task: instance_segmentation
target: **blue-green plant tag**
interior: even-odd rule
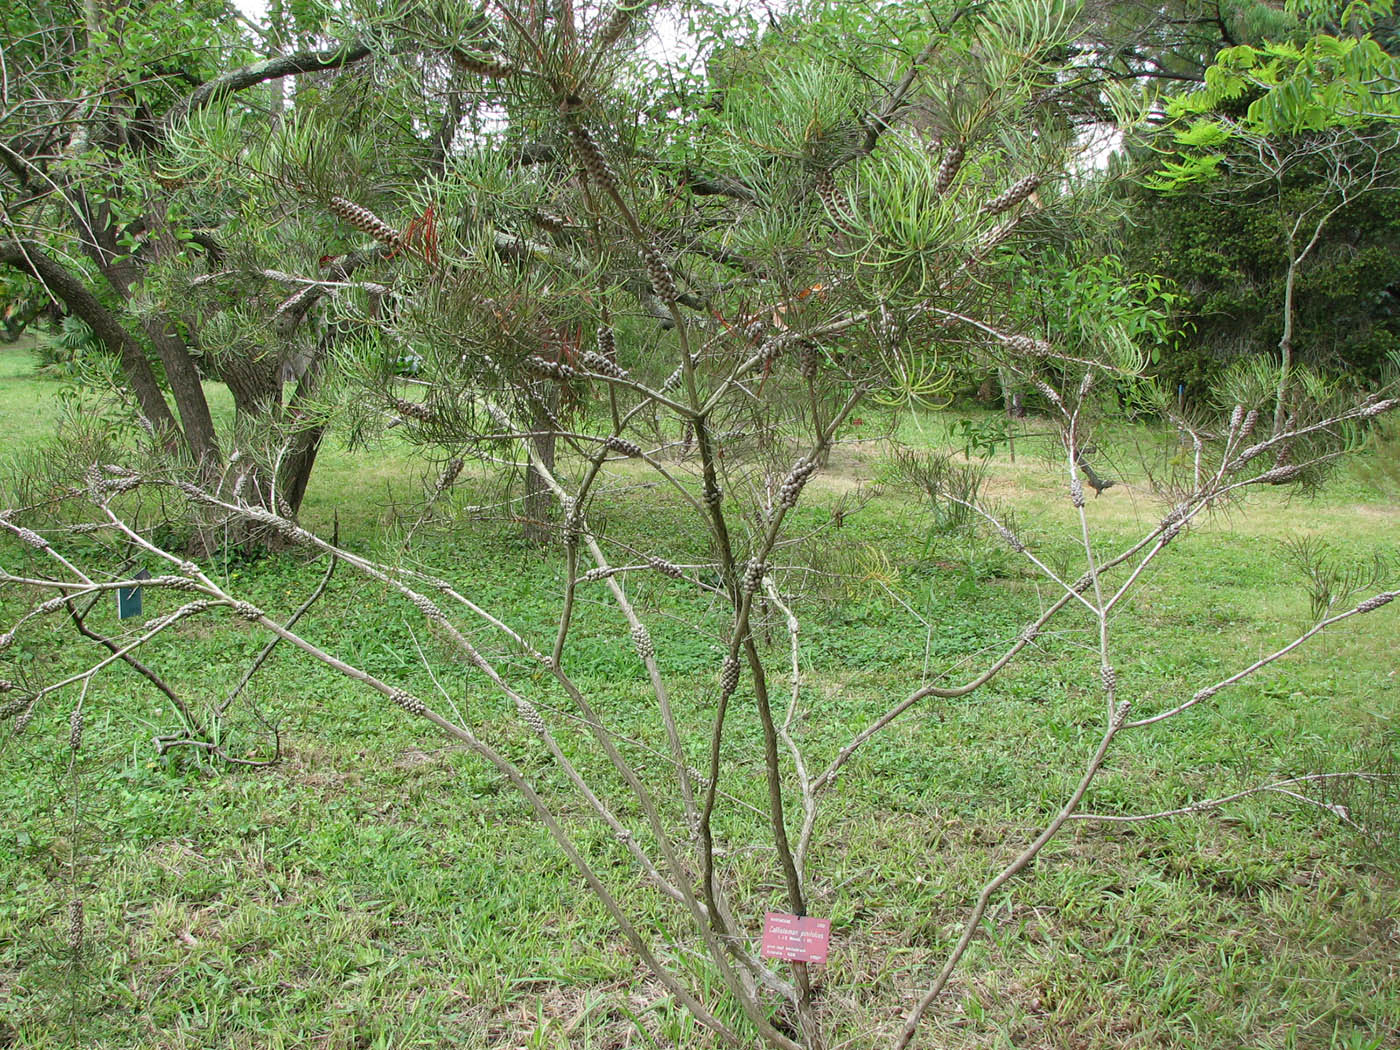
[[[118,616],[120,620],[141,616],[142,610],[142,588],[139,586],[118,588],[117,593]],[[152,578],[151,573],[143,567],[132,577],[137,580],[147,580]]]

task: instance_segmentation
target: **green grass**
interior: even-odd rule
[[[166,699],[124,668],[100,680],[75,779],[66,766],[67,707],[47,707],[23,736],[0,742],[0,1047],[400,1048],[710,1046],[715,1043],[648,977],[522,800],[484,764],[426,733],[368,691],[280,650],[254,682],[252,700],[280,726],[285,760],[268,770],[214,768],[181,751],[157,759],[149,738],[179,724]],[[1073,825],[1000,900],[917,1045],[948,1048],[1400,1047],[1399,896],[1393,859],[1317,809],[1262,795],[1204,817],[1126,826]],[[923,705],[848,766],[819,830],[812,860],[812,910],[834,919],[833,954],[822,981],[832,1045],[881,1046],[954,939],[981,882],[1022,847],[1063,798],[1100,732],[1102,703],[1081,617],[973,698]],[[1044,595],[1003,549],[929,535],[925,508],[890,487],[823,536],[820,557],[864,571],[845,583],[786,581],[816,603],[802,630],[808,712],[797,733],[820,761],[917,678],[925,661],[942,668],[1013,637]],[[1355,556],[1396,545],[1400,508],[1388,474],[1363,460],[1321,499],[1304,504],[1271,492],[1214,521],[1164,554],[1118,623],[1119,680],[1143,712],[1159,709],[1287,639],[1307,620],[1307,601],[1277,551],[1280,540],[1304,530]],[[1086,805],[1102,812],[1148,812],[1293,773],[1395,759],[1399,707],[1392,608],[1350,624],[1181,719],[1124,737]],[[341,572],[303,631],[369,671],[434,696],[416,651],[421,643],[470,722],[519,753],[614,887],[636,886],[636,876],[567,795],[561,775],[528,746],[506,705],[377,588]],[[563,561],[520,545],[507,527],[466,524],[421,535],[412,557],[463,582],[473,599],[546,636]],[[323,529],[338,511],[346,544],[377,550],[391,506],[413,499],[423,471],[399,445],[351,455],[331,443],[313,481],[305,519]],[[709,604],[657,578],[628,581],[652,628],[692,756],[700,756],[713,688],[713,641],[662,609],[713,625]],[[584,604],[570,670],[624,735],[652,734],[648,695],[624,635],[600,607]],[[148,659],[197,705],[220,698],[264,641],[245,624],[209,618],[154,646]],[[992,490],[1035,524],[1041,547],[1069,558],[1075,538],[1059,478],[1024,436],[1014,466],[1002,452],[993,462]],[[278,616],[290,612],[314,585],[322,567],[292,555],[213,566],[239,593]],[[51,424],[52,381],[32,379],[14,349],[0,350],[0,423],[6,440],[37,440]],[[676,560],[703,560],[702,539],[685,534],[680,509],[665,502],[643,522],[626,513],[625,491],[596,509],[614,545],[663,543]],[[798,509],[802,524],[826,523],[840,494],[891,475],[875,440],[844,448]],[[1159,514],[1132,473],[1088,507],[1104,543],[1125,539]],[[754,719],[740,692],[723,787],[747,803],[764,804]],[[768,853],[734,857],[728,874],[750,923],[782,898]],[[16,666],[54,675],[89,654],[57,624],[7,653]],[[85,898],[88,947],[77,969],[63,945],[73,893]],[[665,949],[703,987],[718,983],[685,939]],[[759,838],[751,812],[727,807],[721,829],[737,842]],[[900,433],[933,444],[949,434],[948,419],[932,415]],[[240,746],[264,746],[244,704],[228,730]],[[665,908],[637,893],[635,913],[680,937]],[[918,609],[937,629],[891,628],[901,609],[889,592]],[[582,742],[566,732],[564,746],[607,782]],[[1114,449],[1157,437],[1127,430],[1111,436]],[[771,659],[781,667],[785,638],[773,619]],[[465,484],[463,502],[490,494]],[[542,704],[558,700],[536,679]]]

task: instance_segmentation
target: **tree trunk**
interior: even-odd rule
[[[526,465],[522,532],[527,543],[542,546],[551,539],[550,514],[553,498],[544,480],[531,463]],[[558,387],[550,383],[548,390],[537,391],[539,396],[531,398],[531,427],[533,434],[531,440],[536,454],[546,469],[552,473],[555,464],[556,426],[555,410],[559,401]]]
[[[1282,430],[1286,416],[1286,405],[1293,360],[1294,301],[1298,260],[1293,257],[1293,244],[1290,236],[1289,245],[1290,261],[1286,275],[1283,311],[1283,332],[1279,343],[1280,357],[1280,369],[1277,387],[1273,431],[1276,435]]]
[[[171,327],[153,319],[143,325],[164,366],[167,380],[183,425],[187,444],[192,457],[204,475],[209,476],[216,472],[222,459],[211,415],[196,366],[187,346]],[[113,290],[125,300],[129,300],[136,275],[129,261],[113,262],[103,258],[99,248],[97,259],[100,269]]]
[[[320,423],[310,426],[302,426],[294,431],[289,451],[282,461],[278,489],[292,514],[299,514],[324,432],[324,428]],[[309,360],[287,405],[287,416],[291,426],[297,427],[302,408],[316,392],[323,370],[323,358],[331,337],[327,334],[318,345],[318,353]]]
[[[222,458],[198,372],[187,346],[170,325],[152,319],[142,325],[165,367],[167,382],[175,401],[190,454],[206,478],[215,476]],[[105,204],[94,209],[85,196],[75,189],[69,193],[79,241],[84,251],[94,262],[111,288],[125,301],[131,300],[133,286],[139,278],[135,263],[119,251],[118,231],[111,221],[110,211]],[[174,250],[174,243],[160,217],[149,211],[142,220],[147,230],[158,231],[151,238],[157,259]]]
[[[168,447],[185,437],[165,400],[156,377],[139,346],[114,315],[99,301],[79,278],[49,256],[37,245],[7,241],[0,244],[0,262],[34,277],[67,306],[70,312],[84,321],[108,350],[119,359],[123,374],[137,400],[141,412]]]

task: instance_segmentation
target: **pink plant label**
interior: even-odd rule
[[[761,948],[761,957],[816,963],[825,963],[829,952],[831,921],[823,918],[801,917],[791,914],[770,912],[765,914],[765,924]]]

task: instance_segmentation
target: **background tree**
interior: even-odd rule
[[[1167,200],[1144,200],[1133,219],[1143,232],[1134,238],[1142,254],[1180,282],[1190,301],[1183,318],[1196,328],[1192,343],[1217,360],[1263,351],[1266,338],[1278,349],[1280,373],[1276,424],[1285,412],[1286,377],[1298,354],[1300,330],[1308,332],[1303,353],[1313,363],[1375,380],[1395,339],[1392,248],[1396,233],[1391,198],[1399,155],[1392,96],[1381,86],[1395,79],[1395,60],[1379,43],[1391,37],[1382,10],[1355,4],[1346,14],[1330,8],[1292,8],[1293,21],[1274,28],[1279,35],[1225,49],[1207,72],[1205,87],[1174,100],[1171,111],[1190,125],[1176,132],[1176,155],[1148,185],[1171,195]],[[1181,353],[1166,365],[1184,386],[1200,351]]]
[[[182,212],[161,169],[171,129],[208,106],[228,105],[243,91],[292,76],[338,69],[366,57],[362,45],[302,52],[241,66],[252,57],[230,8],[217,4],[197,8],[156,3],[118,9],[91,5],[52,5],[7,13],[7,93],[0,126],[5,237],[0,242],[0,263],[39,282],[50,298],[84,321],[118,362],[135,410],[168,448],[181,450],[207,478],[219,474],[226,459],[201,384],[202,369],[228,382],[242,415],[275,413],[282,403],[281,385],[270,382],[278,347],[259,343],[234,354],[205,353],[196,316],[150,295],[152,280],[165,266],[192,265],[195,257],[215,266],[238,244],[225,244],[224,214]],[[305,484],[295,458],[282,489],[296,497]],[[165,403],[164,390],[169,389],[176,412]]]

